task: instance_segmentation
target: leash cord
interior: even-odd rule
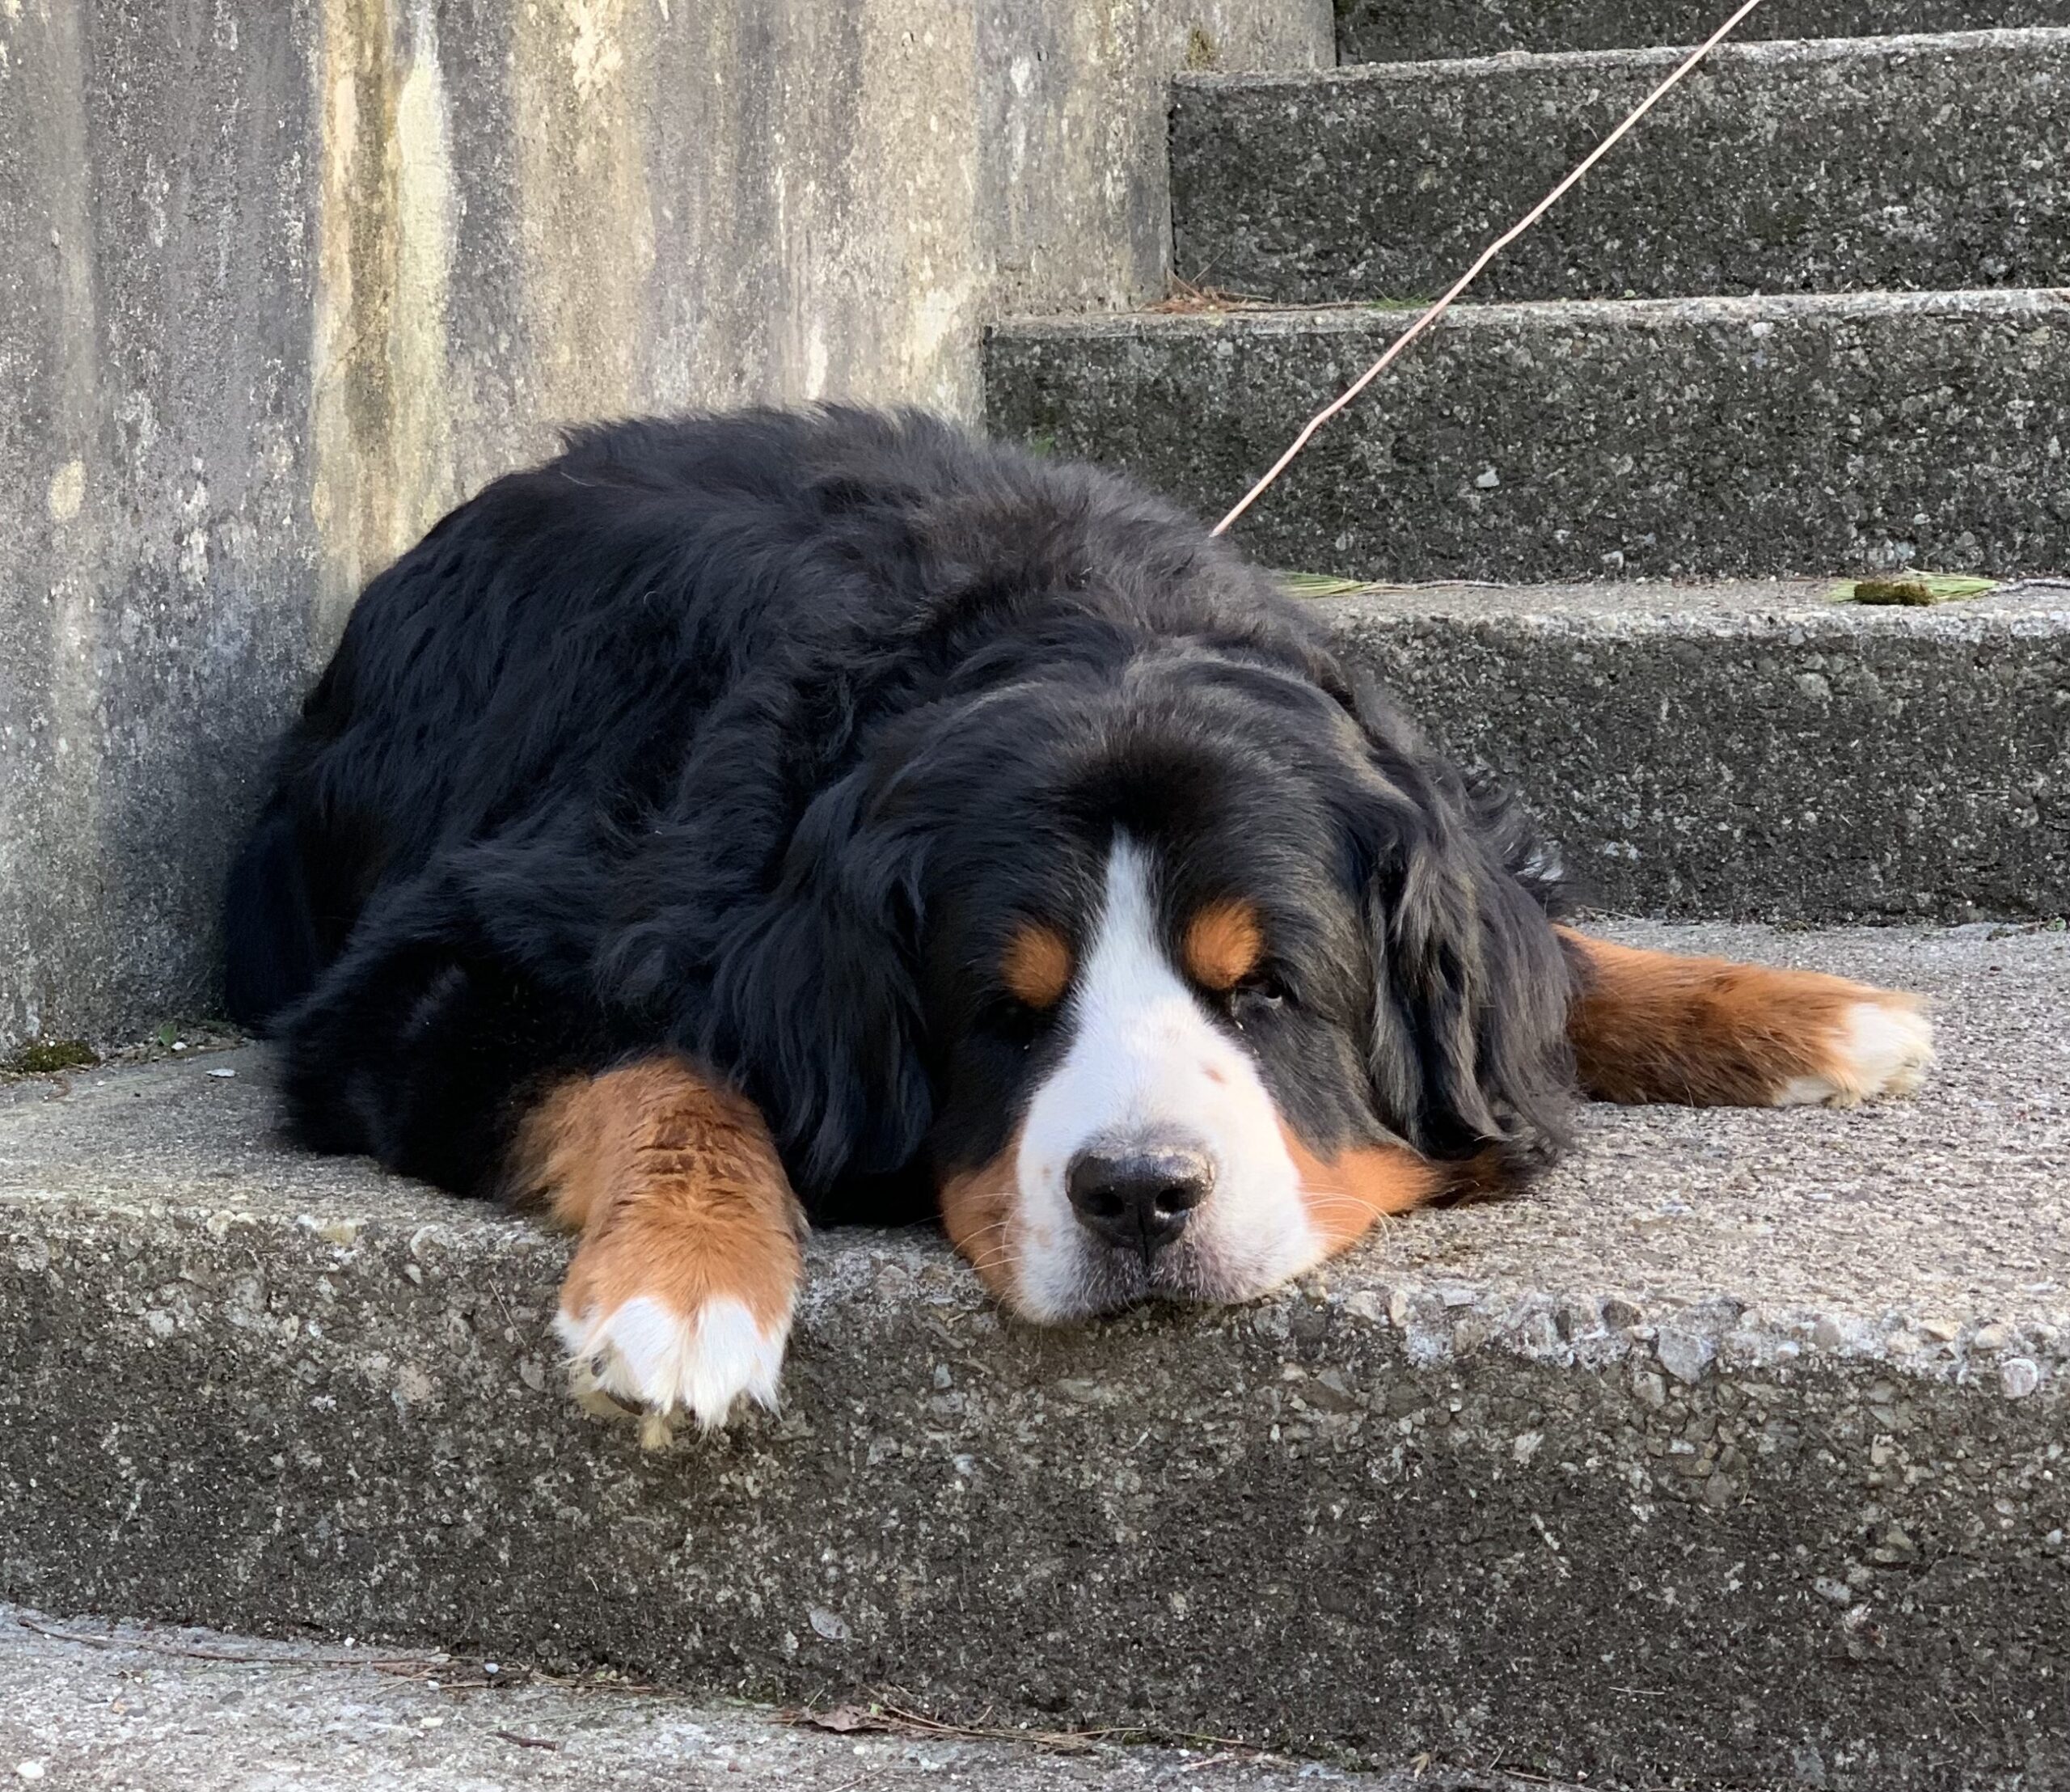
[[[1743,4],[1643,100],[1581,163],[1514,226],[1491,243],[1447,292],[1423,312],[1350,387],[1309,420],[1283,454],[1210,531],[1217,536],[1227,531],[1278,478],[1324,425],[1345,409],[1437,320],[1503,251],[1529,230],[1675,87],[1764,2],[1745,0]]]

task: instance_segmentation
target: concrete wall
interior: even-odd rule
[[[0,1048],[26,1037],[119,1036],[212,1003],[214,893],[265,742],[334,638],[357,587],[452,502],[495,472],[548,450],[557,422],[631,410],[843,395],[977,412],[978,327],[988,313],[1120,306],[1151,294],[1164,277],[1165,82],[1177,67],[1299,68],[1333,59],[1328,0],[0,0]]]

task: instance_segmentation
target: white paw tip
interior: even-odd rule
[[[556,1328],[568,1354],[577,1398],[594,1411],[602,1399],[643,1412],[642,1443],[651,1449],[666,1445],[674,1414],[686,1411],[708,1431],[724,1424],[743,1395],[774,1411],[788,1321],[788,1311],[775,1326],[765,1330],[741,1301],[724,1297],[709,1300],[689,1317],[651,1297],[640,1295],[600,1316],[594,1308],[578,1317],[563,1311],[556,1317]]]
[[[1932,1023],[1922,1012],[1901,1003],[1867,1000],[1850,1005],[1833,1044],[1834,1065],[1827,1073],[1793,1079],[1777,1096],[1776,1105],[1823,1104],[1837,1106],[1852,1105],[1861,1100],[1909,1094],[1921,1086],[1934,1059]]]

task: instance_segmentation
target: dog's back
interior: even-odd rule
[[[828,463],[875,454],[909,464],[927,424],[848,412],[830,420],[771,414],[615,425],[579,432],[556,462],[500,479],[454,511],[367,587],[355,606],[335,657],[279,748],[268,797],[232,872],[226,896],[226,996],[232,1016],[259,1031],[312,988],[376,890],[419,872],[445,847],[608,802],[623,820],[660,798],[702,719],[743,678],[775,655],[803,656],[839,622],[842,568],[808,564],[827,549]],[[815,590],[822,606],[801,611],[797,592]]]
[[[281,747],[268,797],[234,871],[226,902],[229,1006],[239,1022],[260,1030],[312,987],[371,898],[464,844],[492,839],[607,865],[632,830],[681,802],[691,783],[711,803],[713,852],[734,856],[743,894],[759,882],[805,803],[843,768],[872,720],[927,700],[930,684],[999,674],[1001,655],[1050,653],[1072,630],[1247,636],[1299,657],[1303,632],[1251,569],[1210,551],[1215,577],[1171,578],[1168,564],[1203,558],[1197,525],[1088,468],[1045,465],[925,416],[839,409],[622,423],[578,432],[556,462],[494,481],[367,586],[333,659]],[[1074,568],[1089,563],[1142,576],[1095,590]]]

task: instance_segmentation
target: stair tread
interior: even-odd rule
[[[1730,10],[1705,0],[1338,0],[1338,48],[1342,62],[1358,66],[1416,61],[1701,42]],[[1944,34],[1975,27],[1977,8],[1968,0],[1770,0],[1740,24],[1736,36],[1743,40],[1797,40],[1869,36],[1885,33]],[[1989,10],[1996,27],[2014,29],[2070,25],[2070,0],[1996,0]]]
[[[1793,920],[2048,918],[2070,913],[2070,819],[2057,793],[2070,788],[2070,730],[2055,694],[2070,683],[2070,585],[2036,581],[1927,608],[1835,602],[1831,580],[1692,585],[1621,581],[1583,585],[1389,590],[1313,599],[1345,659],[1395,689],[1436,740],[1509,782],[1563,850],[1578,888],[1598,904],[1632,913]]]
[[[216,1786],[245,1792],[292,1784],[366,1792],[661,1792],[719,1785],[730,1792],[1539,1792],[1552,1782],[1476,1773],[1469,1782],[1417,1764],[1371,1776],[1286,1758],[1234,1759],[1213,1748],[1084,1737],[1068,1747],[1005,1727],[934,1733],[887,1715],[852,1728],[800,1722],[797,1714],[722,1697],[690,1702],[603,1678],[560,1684],[499,1643],[496,1690],[479,1697],[479,1664],[444,1655],[232,1634],[188,1627],[110,1622],[103,1616],[58,1619],[0,1603],[0,1757],[68,1792],[122,1792],[136,1786]]]
[[[1486,298],[2051,285],[2070,282],[2070,190],[2054,171],[2070,144],[2070,29],[1726,45],[1482,277]],[[1686,53],[1649,49],[1389,66],[1294,74],[1182,77],[1175,92],[1172,142],[1174,261],[1180,274],[1238,293],[1293,301],[1434,294],[1568,172]]]
[[[2070,397],[2070,291],[2033,289],[1553,301],[1458,306],[1320,433],[1237,533],[1267,563],[1319,572],[1405,580],[1774,576],[1911,565],[2002,575],[2055,573],[2070,564],[2070,492],[2061,474]],[[1122,469],[1206,516],[1219,515],[1412,319],[1401,306],[1332,306],[1097,315],[1002,323],[986,340],[987,418],[995,432]]]
[[[1457,1284],[1492,1312],[1535,1291],[1681,1304],[1724,1295],[1755,1303],[1775,1317],[1796,1309],[1871,1321],[1894,1312],[2004,1320],[2070,1312],[2070,1207],[2052,1194],[2070,1152],[2070,1097],[2059,1072],[2070,1036],[2070,936],[2028,928],[1799,930],[1620,922],[1616,936],[1662,946],[1812,966],[1920,989],[1941,1006],[1946,1041],[1943,1069],[1920,1097],[1850,1112],[1585,1109],[1581,1148],[1527,1196],[1511,1202],[1410,1217],[1327,1275],[1335,1300],[1362,1288]],[[436,1229],[450,1249],[504,1255],[520,1240],[559,1251],[526,1221],[387,1175],[357,1160],[310,1158],[275,1138],[267,1050],[252,1046],[166,1063],[77,1074],[61,1096],[36,1079],[0,1092],[0,1205],[76,1207],[82,1225],[99,1214],[140,1207],[219,1227],[239,1215],[264,1228]],[[931,1233],[839,1230],[813,1240],[811,1307],[864,1300],[884,1266],[944,1278],[953,1304],[975,1308],[982,1299]],[[1662,1205],[1694,1202],[1696,1212],[1663,1224]]]
[[[1682,319],[1758,322],[1769,317],[1785,319],[1902,315],[2047,316],[2070,308],[2070,290],[2052,286],[1937,289],[1933,290],[1569,298],[1492,302],[1463,298],[1441,318],[1438,328],[1500,329],[1536,323],[1572,320],[1608,328],[1644,328]],[[1299,303],[1240,302],[1224,306],[1008,316],[990,326],[992,336],[1102,338],[1142,333],[1206,334],[1236,330],[1266,334],[1371,332],[1388,336],[1409,327],[1425,307],[1422,302],[1352,300]]]
[[[1434,78],[1464,81],[1635,67],[1663,74],[1688,57],[1697,42],[1658,43],[1528,52],[1506,51],[1405,61],[1342,63],[1333,67],[1235,71],[1185,70],[1174,76],[1175,87],[1183,92],[1350,89],[1400,84],[1422,86]],[[2070,22],[2061,23],[1817,37],[1729,40],[1713,49],[1705,66],[1776,66],[1994,48],[2055,49],[2070,40]]]
[[[949,1719],[1223,1737],[1382,1759],[1503,1760],[1586,1783],[1786,1783],[1807,1735],[1921,1792],[2000,1761],[2031,1773],[2070,1765],[2038,1670],[2060,1626],[2064,1487],[2054,1469],[2070,1374],[2069,1098],[2059,1072],[2070,1008],[2070,935],[1687,928],[1626,924],[1624,938],[1818,965],[1914,986],[1938,1000],[1945,1063],[1918,1099],[1844,1113],[1590,1109],[1574,1160],[1521,1199],[1401,1219],[1328,1271],[1250,1305],[1047,1330],[1003,1321],[936,1237],[852,1231],[814,1240],[778,1415],[652,1453],[568,1403],[549,1325],[567,1247],[528,1222],[274,1146],[260,1051],[19,1084],[0,1106],[0,1519],[7,1598],[52,1611],[116,1611],[269,1634],[431,1642],[470,1658],[614,1667],[640,1680],[780,1703],[900,1697]],[[1717,1636],[1733,1638],[1734,1698],[1716,1698]]]
[[[1466,623],[1542,623],[1584,631],[1610,629],[1621,634],[1713,628],[1742,632],[1751,625],[1793,630],[1806,625],[1903,636],[1935,628],[1966,633],[1982,624],[2013,623],[2034,628],[2070,631],[2070,577],[2039,577],[2005,581],[1992,591],[1924,606],[1858,603],[1836,594],[1852,578],[1716,580],[1629,580],[1538,583],[1446,582],[1393,585],[1378,581],[1310,599],[1329,613],[1400,620],[1428,618]]]

